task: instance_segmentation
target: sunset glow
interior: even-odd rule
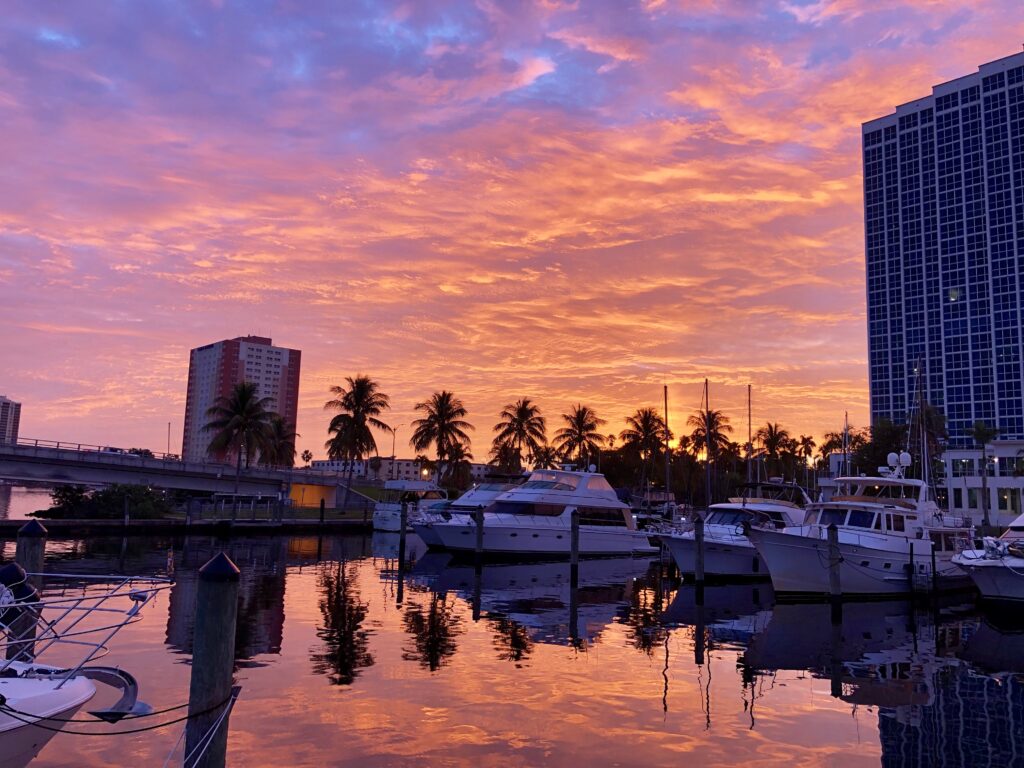
[[[329,387],[358,372],[373,376],[393,400],[389,423],[409,425],[415,404],[443,387],[462,397],[477,428],[473,454],[482,461],[499,407],[523,395],[539,402],[551,422],[576,402],[588,403],[618,433],[622,417],[643,405],[660,406],[663,384],[669,384],[673,430],[700,405],[703,379],[710,378],[712,405],[731,415],[739,443],[746,438],[746,385],[753,384],[755,425],[771,420],[808,435],[868,421],[860,124],[990,60],[1020,51],[1024,27],[1018,3],[932,0],[779,2],[651,0],[632,2],[449,0],[444,2],[248,3],[212,0],[185,5],[8,3],[0,23],[0,119],[3,129],[0,199],[0,393],[23,403],[21,436],[164,449],[171,420],[171,451],[180,451],[189,348],[253,332],[303,352],[297,447],[323,455]],[[398,431],[398,454],[408,453],[408,425]]]

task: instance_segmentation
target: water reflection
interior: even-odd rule
[[[321,567],[317,579],[317,586],[320,596],[318,604],[323,624],[317,628],[317,636],[323,644],[311,653],[313,669],[317,674],[326,675],[332,685],[351,685],[360,671],[373,665],[374,658],[369,649],[371,632],[363,626],[368,614],[368,603],[362,601],[358,590],[355,564],[339,562]]]
[[[463,630],[463,618],[455,611],[455,600],[432,590],[427,596],[424,605],[420,602],[410,602],[404,612],[402,619],[403,626],[413,641],[413,648],[404,645],[402,659],[417,662],[420,666],[433,672],[437,670],[455,654],[458,648],[457,638]]]
[[[406,540],[405,599],[395,608],[399,578],[397,537],[341,536],[219,540],[205,537],[50,542],[47,558],[52,569],[157,573],[167,568],[169,552],[177,579],[168,599],[166,625],[154,614],[127,635],[133,641],[113,660],[136,673],[155,705],[176,705],[188,683],[183,654],[190,654],[198,567],[223,548],[242,569],[237,649],[245,690],[231,722],[231,763],[253,765],[552,764],[680,764],[682,752],[701,755],[701,764],[944,766],[1024,766],[1024,628],[1007,622],[1006,612],[982,616],[970,605],[935,613],[900,602],[846,604],[838,617],[825,604],[776,604],[770,585],[707,585],[700,605],[696,591],[647,559],[617,558],[581,562],[578,589],[572,590],[567,563],[486,563],[481,570],[423,550],[414,536]],[[97,741],[80,747],[85,757],[58,751],[76,745],[59,736],[32,766],[119,764],[118,747]],[[141,741],[139,764],[161,763],[171,743],[159,754]],[[286,715],[290,736],[267,736]]]

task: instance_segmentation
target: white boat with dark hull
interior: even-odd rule
[[[982,549],[965,549],[953,558],[952,562],[969,576],[979,591],[983,600],[990,601],[1024,602],[1024,514],[1015,520],[1000,538],[985,537]]]
[[[780,529],[797,525],[803,518],[804,507],[811,503],[805,492],[798,484],[779,481],[746,484],[740,497],[730,498],[727,503],[714,504],[709,508],[704,521],[704,573],[706,577],[733,578],[768,578],[768,570],[762,558],[744,532],[744,524],[772,529]],[[667,547],[682,574],[694,574],[696,567],[696,543],[694,530],[661,533],[658,537]]]
[[[586,556],[649,554],[656,551],[647,534],[636,530],[630,508],[619,500],[604,476],[596,473],[561,470],[535,470],[523,484],[500,495],[483,512],[483,550],[487,555],[565,557],[570,554],[572,511],[579,513],[579,555]],[[451,514],[451,519],[415,523],[415,531],[427,542],[440,541],[439,547],[456,552],[474,552],[476,543],[476,523],[472,514]]]
[[[431,481],[415,480],[387,480],[381,495],[375,504],[372,519],[374,530],[396,532],[401,531],[401,513],[403,504],[407,505],[407,513],[410,519],[434,504],[447,498],[446,492]]]
[[[882,596],[906,594],[913,591],[964,586],[962,576],[950,560],[974,534],[969,520],[944,516],[932,499],[926,481],[903,477],[903,469],[910,464],[909,454],[891,455],[889,470],[875,477],[840,477],[836,481],[839,492],[828,501],[809,505],[803,524],[779,530],[752,527],[748,535],[768,567],[776,594],[828,595],[830,591],[830,565],[832,557],[828,536],[828,527],[835,524],[838,536],[840,592],[844,595]],[[938,572],[932,574],[933,558]]]

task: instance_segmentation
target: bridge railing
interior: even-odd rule
[[[184,461],[180,455],[147,451],[132,452],[126,449],[75,442],[20,438],[15,442],[0,442],[0,452],[79,461],[93,461],[125,468],[159,469],[217,475],[223,477],[233,476],[236,470],[235,465],[216,461]],[[255,466],[241,469],[241,477],[271,480],[292,483],[307,483],[325,485],[340,483],[344,478],[344,473],[337,471],[315,470],[303,467],[281,468]]]
[[[189,505],[184,505],[176,514],[192,522],[227,521],[310,522],[319,521],[321,511],[318,506],[300,506],[280,503],[274,499],[251,498],[225,498],[213,500],[194,501]],[[363,497],[351,500],[346,508],[325,507],[323,521],[345,520],[360,521],[368,524],[373,516],[373,500]]]

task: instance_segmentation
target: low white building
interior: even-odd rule
[[[334,471],[344,475],[348,472],[351,465],[354,478],[370,481],[382,481],[392,479],[410,480],[419,479],[431,479],[436,481],[436,474],[424,469],[419,461],[412,459],[393,459],[389,457],[376,457],[352,462],[340,460],[316,460],[311,463],[311,468],[323,471]],[[480,482],[492,468],[488,464],[475,463],[470,466],[472,482]]]
[[[1005,526],[1022,513],[1022,496],[1024,492],[1024,440],[995,440],[987,446],[985,467],[987,475],[984,479],[987,486],[989,501],[988,507],[990,519],[993,524]],[[957,514],[968,515],[978,521],[982,520],[982,497],[983,493],[982,460],[980,448],[964,449],[949,448],[942,458],[946,467],[946,485],[951,512]]]

